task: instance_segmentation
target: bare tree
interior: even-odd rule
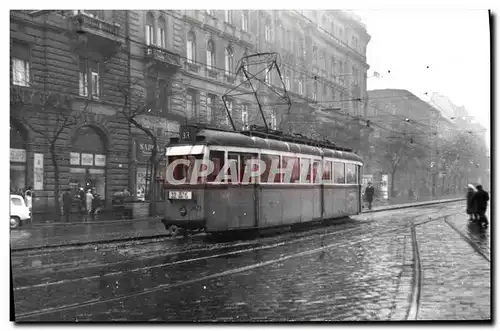
[[[42,138],[49,149],[52,165],[54,169],[54,193],[55,215],[56,221],[59,221],[61,216],[60,193],[60,166],[57,157],[57,147],[65,145],[59,143],[62,134],[68,129],[72,128],[80,122],[80,117],[82,113],[76,111],[68,112],[66,109],[56,108],[54,112],[44,111],[42,115],[39,108],[35,113],[35,117],[40,118],[44,118],[51,122],[51,130],[41,126],[37,127],[27,120],[27,116],[26,112],[27,108],[26,104],[19,100],[11,100],[12,112],[17,119],[34,133]],[[84,110],[85,111],[88,105],[87,101]]]
[[[156,179],[160,163],[163,159],[164,155],[160,154],[158,150],[158,138],[155,132],[151,129],[140,123],[140,117],[151,115],[151,105],[146,100],[143,93],[133,93],[131,86],[136,86],[137,81],[127,86],[121,86],[120,89],[124,99],[123,105],[120,111],[121,115],[132,125],[146,134],[151,141],[153,146],[148,163],[151,168],[150,176],[146,178],[146,199],[150,199],[150,216],[156,215],[156,186],[154,182]],[[132,100],[134,100],[135,105],[132,104]]]

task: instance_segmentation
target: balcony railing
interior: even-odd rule
[[[145,47],[145,57],[149,59],[157,61],[177,68],[181,67],[180,60],[180,55],[169,51],[153,45]]]
[[[72,28],[78,31],[102,34],[106,35],[119,36],[120,34],[120,25],[118,24],[105,21],[89,13],[79,10],[73,11],[72,24]]]

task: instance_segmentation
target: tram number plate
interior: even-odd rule
[[[188,200],[192,199],[192,192],[188,191],[169,191],[169,199],[184,200]]]

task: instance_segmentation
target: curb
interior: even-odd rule
[[[52,249],[66,247],[80,247],[89,245],[93,245],[113,243],[117,243],[129,241],[134,239],[141,240],[147,240],[158,239],[166,237],[170,237],[170,234],[163,234],[159,235],[153,235],[137,237],[130,237],[115,239],[101,240],[81,242],[77,242],[52,245],[47,245],[35,246],[16,248],[10,248],[11,252],[18,252],[38,250],[47,249]]]
[[[362,211],[361,214],[370,213],[374,213],[383,211],[392,210],[402,209],[414,207],[432,205],[436,204],[445,203],[456,202],[465,200],[465,198],[456,198],[452,199],[449,199],[433,201],[429,201],[416,203],[411,203],[403,204],[392,206],[383,207],[379,209],[375,210],[370,210]]]
[[[147,221],[157,221],[161,220],[161,217],[156,218],[152,217],[147,218],[125,219],[120,219],[104,221],[77,222],[72,222],[68,223],[64,222],[54,222],[34,223],[30,225],[34,228],[41,227],[64,226],[68,227],[78,225],[95,225],[102,224],[129,223]]]
[[[47,249],[52,249],[64,247],[80,247],[88,245],[106,244],[124,242],[132,240],[151,240],[170,237],[170,233],[166,234],[143,236],[135,236],[116,239],[100,240],[82,242],[58,244],[54,245],[46,245],[16,248],[10,248],[11,252],[17,252],[38,250]],[[414,207],[430,205],[460,201],[464,201],[464,198],[454,198],[456,199],[451,199],[414,203],[409,203],[381,209],[361,212],[361,214],[378,212],[382,211],[402,209]],[[76,224],[97,224],[97,222],[93,223],[73,223],[69,224],[61,223],[68,226]],[[111,222],[124,222],[120,220],[121,221],[102,221],[101,223],[109,224]],[[150,218],[146,220],[157,220]],[[136,221],[138,220],[130,220],[130,222]]]

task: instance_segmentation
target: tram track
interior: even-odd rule
[[[116,296],[108,298],[103,298],[88,300],[70,304],[36,310],[18,314],[15,318],[22,319],[55,313],[66,310],[81,308],[101,303],[107,303],[116,301],[129,299],[135,297],[163,290],[179,287],[220,277],[231,275],[285,261],[292,258],[301,257],[313,254],[338,247],[347,244],[341,241],[314,248],[287,255],[261,262],[242,266],[196,278],[171,284],[161,284],[152,288],[149,288],[131,293]],[[377,237],[394,232],[407,229],[417,225],[432,221],[436,221],[444,217],[442,216],[432,219],[427,219],[421,222],[416,222],[410,225],[406,224],[402,225],[390,226],[373,231],[370,235],[356,240],[349,240],[349,244],[353,245],[372,240]],[[347,233],[347,231],[352,232],[360,228],[353,228],[317,236],[319,238],[330,235]],[[236,252],[230,252],[226,254],[236,254]],[[424,219],[427,215],[418,217]],[[455,212],[448,215],[456,214]]]
[[[379,225],[375,224],[382,221],[369,220],[367,221],[360,221],[353,223],[342,223],[350,228],[324,233],[325,227],[308,230],[304,234],[299,232],[299,237],[297,238],[297,233],[291,233],[287,234],[288,238],[276,243],[273,242],[275,238],[266,238],[263,240],[254,240],[251,242],[242,242],[225,245],[202,247],[195,249],[177,251],[155,252],[155,256],[150,259],[153,260],[158,259],[164,261],[165,258],[172,257],[187,256],[181,260],[177,260],[170,262],[164,262],[132,269],[127,268],[133,262],[127,261],[120,261],[116,262],[87,265],[86,272],[90,270],[98,271],[96,275],[83,277],[76,277],[62,281],[48,282],[32,285],[17,286],[14,290],[22,290],[37,287],[44,287],[59,284],[80,281],[88,281],[105,277],[122,275],[127,273],[166,267],[209,259],[224,257],[251,252],[260,251],[317,239],[323,240],[326,237],[350,233],[356,230],[367,231],[367,227],[362,225],[373,223],[369,226],[375,227]],[[26,267],[24,271],[29,273],[23,273],[23,277],[28,277],[34,275],[39,276],[44,273],[44,270],[37,270],[32,273],[28,272]],[[81,272],[77,272],[81,267],[65,268],[64,271],[67,277],[69,272],[75,271],[75,275],[81,275]],[[57,266],[49,264],[45,272],[53,272],[52,269]],[[205,255],[206,251],[213,252],[211,251],[222,252],[210,255]],[[235,251],[223,252],[234,248],[243,248]],[[111,269],[110,272],[102,273],[102,269]],[[197,256],[200,252],[202,256]],[[160,257],[157,253],[161,253]],[[189,257],[194,255],[197,257]]]

